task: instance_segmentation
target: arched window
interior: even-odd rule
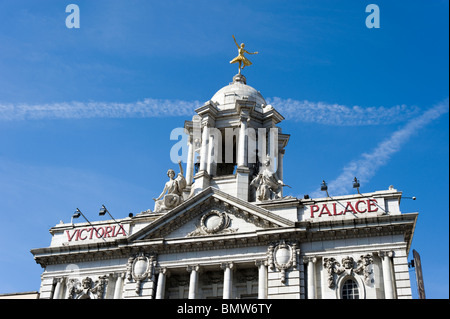
[[[354,279],[350,278],[349,278],[343,283],[342,288],[342,295],[341,293],[342,299],[359,299],[359,291],[357,282]]]

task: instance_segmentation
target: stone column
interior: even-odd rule
[[[268,278],[267,265],[267,261],[265,260],[257,260],[255,263],[258,268],[258,299],[267,299],[267,282]]]
[[[315,268],[315,264],[317,260],[317,258],[313,256],[304,256],[303,259],[304,263],[307,264],[307,299],[316,299],[316,289]]]
[[[392,264],[391,259],[393,256],[393,251],[380,251],[378,254],[382,260],[382,264],[383,276],[384,283],[385,299],[394,299],[394,289],[392,279]]]
[[[115,275],[117,276],[114,289],[114,299],[121,299],[122,290],[123,286],[123,281],[124,275],[123,273],[119,273]]]
[[[55,278],[56,285],[54,291],[53,295],[53,299],[61,299],[61,295],[62,287],[64,280],[64,278]]]
[[[286,150],[282,149],[278,151],[277,170],[277,175],[282,182],[283,180],[283,160],[285,152],[285,151]],[[280,190],[279,196],[282,197],[283,197],[283,187],[281,187]]]
[[[164,299],[165,295],[165,290],[166,278],[168,274],[168,272],[166,268],[160,268],[159,271],[157,286],[156,295],[155,299]]]
[[[198,281],[198,276],[199,266],[197,265],[193,265],[195,266],[187,266],[187,271],[190,272],[189,291],[188,299],[196,299],[197,295]]]
[[[223,299],[231,299],[232,295],[232,273],[233,263],[222,263],[220,268],[224,269],[224,273],[223,292]]]

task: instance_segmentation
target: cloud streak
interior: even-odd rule
[[[68,102],[41,104],[0,104],[0,121],[34,120],[47,119],[76,119],[99,118],[140,118],[186,116],[192,116],[194,110],[203,104],[198,101],[191,101],[147,98],[143,100],[131,103],[99,102]],[[391,107],[363,107],[357,106],[349,107],[343,105],[320,102],[302,101],[275,97],[266,100],[271,104],[288,120],[328,125],[347,126],[372,125],[381,125],[401,122],[411,119],[420,112],[419,108],[403,105],[399,105]]]
[[[58,119],[76,119],[99,118],[140,118],[161,117],[184,116],[191,116],[194,109],[202,105],[197,101],[168,100],[148,98],[140,101],[129,103],[86,102],[88,103],[76,102],[67,102],[35,105],[25,104],[14,105],[12,104],[0,104],[0,120],[6,121],[23,120]]]
[[[367,107],[355,106],[351,107],[343,105],[320,102],[313,102],[305,100],[302,101],[290,99],[284,99],[276,97],[267,100],[286,118],[294,121],[305,122],[328,125],[349,126],[374,125],[389,124],[401,122],[410,119],[419,113],[419,108],[405,105],[398,105],[390,107]]]
[[[342,173],[334,180],[327,183],[333,195],[341,195],[348,194],[351,190],[352,186],[351,182],[355,176],[363,183],[369,181],[375,174],[377,170],[388,162],[392,155],[399,151],[404,144],[416,133],[422,128],[449,111],[449,98],[437,104],[419,116],[411,120],[403,127],[395,132],[387,139],[378,144],[370,153],[364,153],[357,159],[352,161],[344,167]],[[311,193],[312,197],[323,197],[323,193],[318,189]]]

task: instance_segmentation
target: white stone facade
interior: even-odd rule
[[[35,260],[44,268],[40,290],[40,299],[119,299],[134,298],[157,299],[340,299],[344,298],[377,299],[412,298],[407,259],[418,213],[401,213],[399,205],[402,193],[394,189],[346,196],[304,199],[283,196],[283,159],[289,138],[276,125],[284,119],[272,106],[268,106],[260,93],[246,84],[245,76],[239,75],[227,86],[218,91],[212,99],[196,110],[198,117],[184,124],[189,137],[189,153],[185,173],[186,185],[179,189],[182,199],[177,207],[156,212],[148,211],[124,219],[89,223],[59,224],[50,229],[52,236],[50,247],[31,250]],[[252,157],[250,129],[258,133],[255,143],[265,142],[265,148],[257,150],[272,159],[265,174],[263,161],[254,161],[258,156]],[[225,138],[217,137],[217,131],[224,135],[226,128],[236,133],[228,140],[234,152],[228,161],[217,162],[216,151],[225,147]],[[262,182],[254,183],[259,174]],[[200,125],[196,131],[196,119]]]

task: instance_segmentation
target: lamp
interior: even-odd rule
[[[99,212],[99,216],[104,216],[106,214],[107,210],[105,206],[103,204]]]
[[[117,222],[110,213],[105,206],[106,205],[102,205],[102,207],[101,207],[99,212],[99,216],[104,216],[107,212],[108,214],[114,221],[115,222],[119,224],[121,224]]]
[[[121,227],[123,227],[122,224],[115,220],[113,216],[110,213],[105,206],[106,205],[102,205],[102,207],[101,207],[99,212],[99,216],[104,216],[107,212],[108,214],[112,219],[117,224]],[[129,217],[132,217],[132,215],[130,212],[131,216],[129,214]],[[125,233],[127,232],[124,229]]]
[[[323,179],[321,187],[321,191],[325,191],[327,193],[327,197],[330,197],[327,190],[328,188],[326,183]]]
[[[360,184],[356,177],[355,176],[353,183],[353,188],[356,188],[358,192],[358,194],[360,194],[359,190]]]
[[[72,217],[73,218],[80,218],[78,217],[83,216],[84,219],[93,227],[89,220],[85,217],[83,213],[77,208]]]

